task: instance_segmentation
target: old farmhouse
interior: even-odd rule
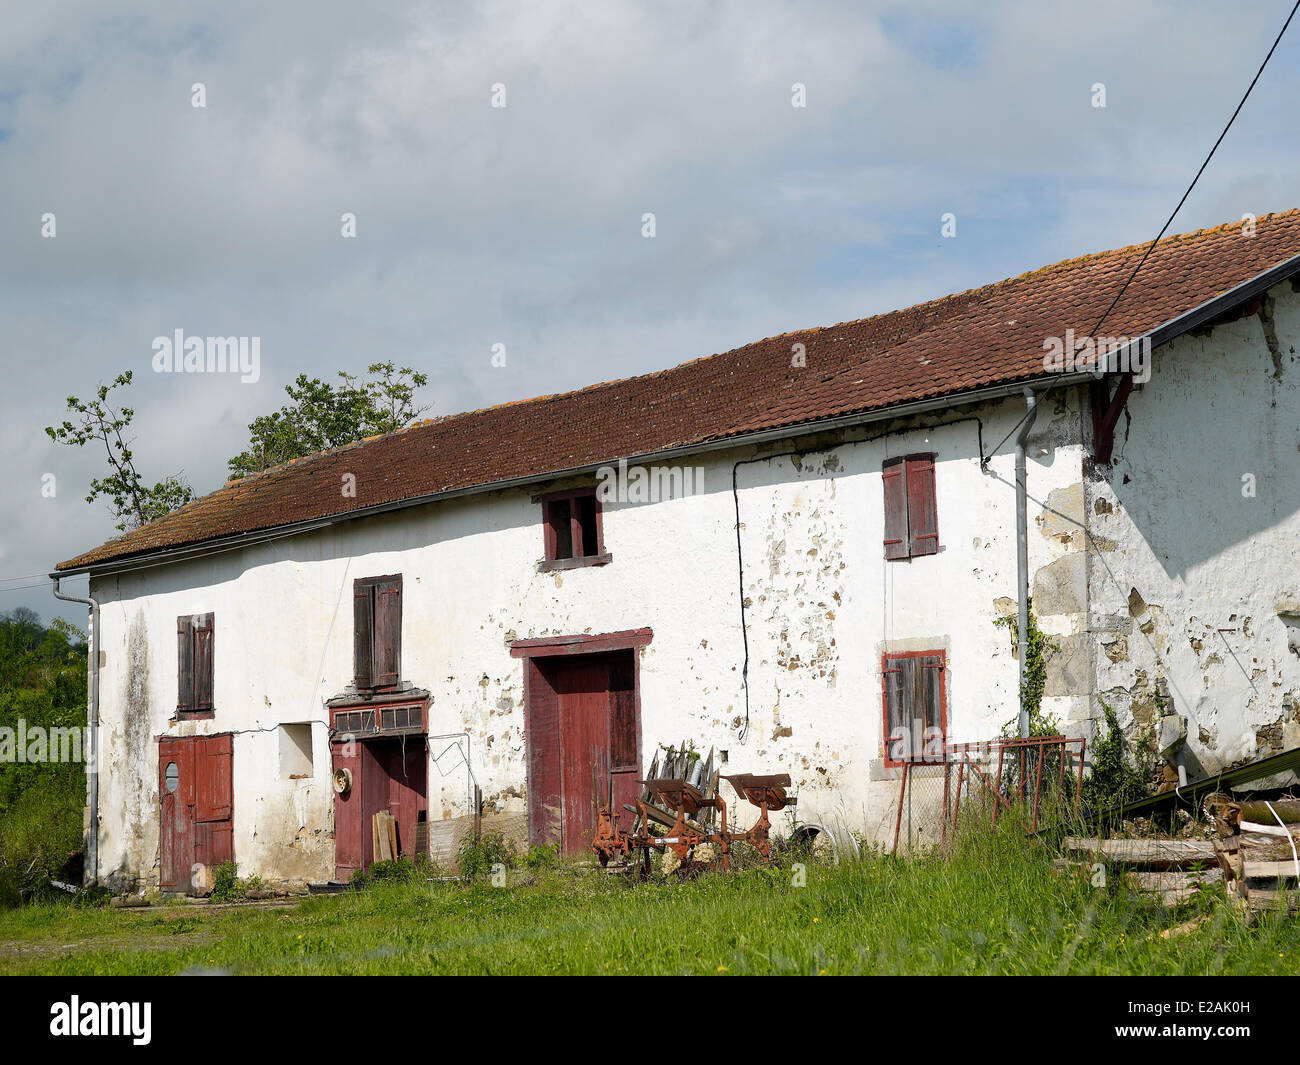
[[[1300,211],[1162,240],[1093,338],[1088,334],[1141,259],[1143,245],[1083,257],[889,314],[775,337],[653,374],[433,420],[233,482],[174,513],[58,565],[53,577],[89,573],[94,643],[91,684],[99,757],[89,773],[88,873],[113,885],[186,890],[194,864],[237,859],[241,872],[279,881],[342,878],[373,860],[371,814],[391,810],[408,853],[418,837],[446,851],[476,813],[523,839],[586,848],[594,789],[631,793],[658,746],[689,738],[737,771],[790,773],[802,816],[879,838],[892,823],[899,754],[892,741],[980,740],[1018,716],[1018,619],[1027,595],[1040,628],[1054,638],[1042,706],[1071,734],[1088,734],[1109,704],[1133,733],[1152,733],[1161,717],[1181,717],[1187,736],[1174,758],[1192,775],[1300,744]],[[1024,518],[1018,506],[1017,458],[1025,465]]]

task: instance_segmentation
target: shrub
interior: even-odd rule
[[[475,879],[489,873],[494,865],[500,864],[510,868],[515,864],[516,850],[513,841],[506,839],[500,831],[484,834],[478,841],[467,835],[462,839],[458,848],[457,861],[461,876],[467,879]]]
[[[531,871],[536,871],[553,866],[559,862],[559,846],[557,842],[553,844],[533,846],[519,858],[519,862],[522,867]]]
[[[244,897],[245,891],[245,885],[237,878],[237,864],[233,861],[227,861],[217,866],[213,871],[213,885],[211,897],[214,901],[228,901]]]

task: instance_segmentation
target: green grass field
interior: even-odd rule
[[[1052,873],[1049,854],[1010,830],[969,840],[948,858],[872,859],[838,865],[808,864],[805,887],[796,886],[791,868],[640,884],[566,866],[531,874],[512,870],[507,888],[439,882],[379,883],[362,892],[262,906],[219,909],[183,904],[132,911],[43,905],[0,913],[0,972],[14,974],[166,974],[198,969],[243,973],[648,974],[764,974],[929,973],[972,974],[1276,974],[1300,972],[1300,921],[1270,914],[1248,923],[1217,893],[1170,912],[1125,889],[1114,874],[1105,889]],[[1167,938],[1159,933],[1196,917],[1205,918],[1193,931]]]

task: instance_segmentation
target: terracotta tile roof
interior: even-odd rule
[[[1043,340],[1072,328],[1081,336],[1090,330],[1146,248],[1136,245],[1061,262],[1008,280],[875,317],[773,337],[659,372],[420,423],[404,430],[309,457],[233,482],[163,518],[58,565],[70,569],[436,493],[556,472],[746,434],[1042,377]],[[1100,332],[1106,336],[1140,336],[1300,253],[1300,209],[1259,218],[1254,238],[1243,237],[1240,222],[1162,240]],[[356,498],[345,498],[339,489],[345,472],[356,474]],[[793,344],[806,345],[806,368],[791,367]]]

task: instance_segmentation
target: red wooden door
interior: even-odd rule
[[[588,850],[595,826],[595,812],[597,796],[603,801],[610,767],[610,717],[609,664],[604,658],[594,657],[589,660],[577,657],[562,663],[557,672],[557,706],[558,710],[561,799],[561,848],[566,854]]]
[[[370,837],[368,820],[363,831],[361,788],[364,745],[352,738],[345,742],[333,742],[332,747],[334,769],[348,769],[351,775],[351,787],[345,792],[334,795],[334,822],[336,857],[336,879],[346,883],[354,871],[364,866],[366,849],[363,845],[363,838],[369,845]]]
[[[233,737],[226,734],[207,737],[164,738],[159,741],[160,842],[160,887],[165,890],[192,891],[192,875],[195,864],[214,866],[233,859]]]
[[[566,853],[587,851],[595,823],[594,805],[611,800],[624,825],[631,821],[623,806],[636,801],[641,774],[639,708],[636,689],[636,665],[632,650],[582,655],[548,657],[530,662],[526,669],[527,699],[528,793],[529,841],[534,844],[560,843]]]

